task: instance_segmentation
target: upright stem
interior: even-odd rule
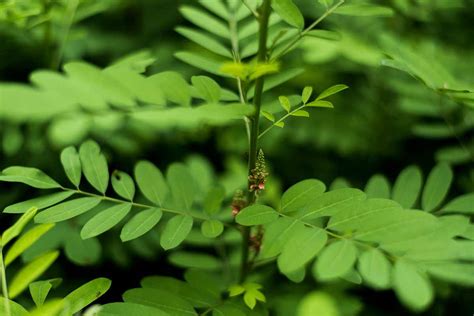
[[[2,290],[2,295],[4,299],[5,313],[6,316],[11,316],[11,312],[9,299],[8,288],[6,278],[6,273],[5,266],[3,258],[3,249],[1,245],[0,246],[0,274]]]
[[[258,149],[259,121],[263,90],[264,81],[264,77],[260,77],[256,79],[255,88],[254,101],[255,112],[250,119],[249,155],[248,160],[248,174],[250,175],[256,166],[257,153]],[[267,58],[267,47],[266,47],[268,32],[268,22],[271,6],[271,0],[264,0],[259,17],[259,44],[257,58],[257,62],[265,62]],[[242,231],[243,237],[242,249],[241,266],[239,281],[241,283],[244,281],[248,273],[249,265],[248,266],[250,235],[250,228],[244,227]],[[255,193],[248,190],[248,204],[250,205],[255,203],[256,198]],[[250,187],[250,182],[247,186]]]

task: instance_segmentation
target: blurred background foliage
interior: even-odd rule
[[[474,191],[474,92],[474,54],[472,35],[474,12],[471,0],[382,0],[375,3],[392,8],[393,14],[381,17],[332,15],[321,24],[322,28],[333,31],[327,38],[309,37],[280,63],[283,69],[303,67],[292,80],[266,95],[264,108],[272,108],[279,95],[298,95],[304,86],[312,86],[318,93],[335,83],[345,83],[351,88],[334,97],[335,108],[315,111],[309,119],[289,119],[284,129],[274,129],[263,138],[261,144],[269,161],[271,174],[265,199],[270,203],[276,200],[283,189],[300,180],[314,177],[335,185],[347,182],[361,189],[373,174],[384,174],[392,183],[401,170],[409,165],[418,165],[426,176],[437,162],[444,161],[452,165],[455,175],[451,196]],[[138,159],[149,159],[162,168],[175,161],[193,162],[214,170],[229,193],[245,184],[247,143],[243,121],[223,128],[199,124],[189,128],[168,127],[152,129],[111,118],[81,124],[84,114],[80,110],[71,116],[61,114],[38,118],[30,113],[19,113],[14,104],[28,101],[8,97],[9,88],[30,86],[31,73],[43,69],[60,70],[64,63],[82,60],[103,69],[127,55],[140,56],[142,70],[148,75],[170,70],[179,72],[189,82],[192,75],[204,73],[176,59],[173,53],[185,49],[205,54],[201,48],[176,33],[176,26],[190,24],[180,16],[179,6],[196,3],[190,0],[0,0],[0,167],[26,165],[40,168],[51,175],[61,179],[61,172],[56,169],[60,148],[70,144],[80,144],[85,138],[93,138],[104,147],[111,166],[130,172]],[[161,252],[155,231],[122,247],[119,240],[105,233],[102,245],[94,239],[82,241],[73,222],[57,225],[55,231],[66,230],[70,238],[65,242],[52,233],[43,243],[46,248],[64,243],[66,258],[62,259],[64,273],[80,282],[85,274],[96,274],[107,265],[106,276],[114,279],[129,267],[133,267],[134,277],[123,280],[122,289],[131,287],[146,274],[181,274],[160,258]],[[293,315],[295,307],[316,311],[321,308],[328,312],[340,303],[345,310],[341,315],[409,315],[391,294],[344,286],[316,287],[305,283],[276,291],[278,315]],[[460,315],[473,312],[467,301],[474,292],[440,286],[437,290],[440,298],[425,315]],[[30,192],[23,187],[1,185],[0,207],[25,199]],[[310,23],[325,11],[317,0],[297,0],[297,4]],[[235,91],[235,81],[215,79],[222,86]],[[120,288],[108,296],[120,295]],[[309,288],[315,291],[302,298]],[[83,265],[91,266],[84,272]]]

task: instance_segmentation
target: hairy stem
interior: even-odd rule
[[[8,288],[6,278],[6,271],[3,256],[3,248],[4,247],[0,246],[0,274],[2,290],[2,294],[4,299],[5,315],[7,316],[11,316],[11,311],[9,299]]]
[[[253,102],[254,103],[255,111],[250,120],[249,154],[248,159],[248,174],[250,175],[256,164],[258,148],[259,122],[262,99],[264,80],[263,76],[256,79],[255,88],[255,94]],[[265,62],[267,58],[267,47],[266,47],[268,32],[268,23],[271,5],[271,0],[264,0],[259,17],[259,42],[257,58],[257,62]],[[249,271],[248,259],[249,257],[250,235],[250,228],[244,227],[242,230],[243,239],[242,248],[242,252],[239,281],[241,283],[245,280]],[[256,197],[255,193],[249,190],[248,195],[248,204],[250,205],[255,203]],[[248,186],[250,188],[250,182]]]

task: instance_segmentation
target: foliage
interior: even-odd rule
[[[0,131],[6,167],[0,172],[2,210],[6,219],[20,216],[1,236],[0,267],[2,286],[1,313],[7,315],[208,315],[351,315],[380,313],[371,297],[397,298],[399,314],[430,312],[474,287],[472,166],[473,80],[463,73],[454,53],[444,48],[459,45],[456,38],[438,47],[433,35],[419,30],[422,40],[409,34],[405,21],[430,25],[448,11],[461,7],[463,2],[385,1],[225,0],[184,2],[178,9],[183,18],[178,27],[170,14],[169,27],[190,41],[183,45],[172,41],[159,46],[183,63],[172,62],[149,47],[114,61],[88,55],[76,47],[79,60],[71,60],[74,30],[101,28],[94,15],[101,12],[105,20],[123,8],[155,8],[150,3],[120,1],[43,1],[2,3],[1,21],[41,42],[48,70],[34,67],[28,82],[0,81]],[[80,271],[78,281],[68,270]],[[88,307],[111,288],[110,294]],[[119,40],[120,50],[129,47]]]

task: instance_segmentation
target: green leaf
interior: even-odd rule
[[[70,146],[62,150],[60,157],[60,159],[67,176],[71,182],[73,184],[77,187],[79,186],[81,178],[81,163],[78,152],[74,146]]]
[[[29,230],[24,234],[11,246],[6,254],[5,259],[5,266],[7,266],[20,255],[31,246],[42,236],[46,233],[52,228],[54,227],[54,224],[43,224],[35,226]]]
[[[298,210],[296,216],[302,220],[308,220],[318,218],[324,216],[334,216],[338,214],[343,214],[343,212],[349,209],[353,209],[354,204],[365,199],[366,197],[364,193],[357,189],[347,188],[343,188],[321,194],[316,198],[311,199],[305,206]]]
[[[262,110],[261,113],[265,118],[272,122],[275,122],[275,118],[273,114],[267,111]]]
[[[202,223],[201,228],[202,234],[206,237],[211,238],[215,238],[222,234],[222,233],[224,229],[224,225],[218,220],[207,220]]]
[[[207,254],[181,251],[177,251],[171,253],[168,258],[171,263],[176,266],[184,268],[196,268],[202,270],[212,270],[212,271],[220,269],[222,266],[221,262],[215,257]]]
[[[21,216],[12,226],[5,230],[1,236],[1,243],[2,247],[5,247],[9,241],[10,241],[19,235],[28,222],[36,215],[37,209],[38,208],[32,207]]]
[[[382,252],[375,248],[373,248],[364,252],[359,258],[358,269],[364,281],[375,288],[380,289],[385,289],[390,287],[391,281],[391,267],[390,263],[386,257],[384,256]]]
[[[474,193],[470,193],[468,194],[462,195],[458,197],[457,197],[445,205],[441,210],[442,213],[457,213],[470,214],[474,214]]]
[[[291,106],[289,99],[285,96],[279,96],[279,100],[280,104],[282,107],[286,112],[290,112]]]
[[[7,303],[8,305],[9,310],[10,308],[11,316],[31,316],[29,312],[19,304],[11,300],[5,299],[7,298],[2,297],[0,300],[0,311],[4,312],[7,308]]]
[[[171,316],[168,313],[160,309],[153,307],[135,303],[125,302],[118,302],[114,303],[109,303],[101,306],[101,308],[97,315],[98,316]]]
[[[307,111],[301,110],[297,110],[299,111],[296,111],[290,114],[293,116],[302,117],[309,117],[309,113]]]
[[[98,144],[92,140],[88,140],[80,146],[79,154],[84,174],[89,183],[96,189],[100,192],[104,194],[107,188],[109,179],[109,175],[107,163],[105,156],[100,152],[100,148]]]
[[[107,292],[111,285],[111,280],[104,278],[98,278],[84,284],[75,290],[70,293],[63,299],[65,306],[69,312],[73,314],[78,312],[88,305],[96,300],[100,297],[106,292]]]
[[[435,278],[449,282],[471,287],[474,286],[474,267],[471,262],[437,262],[427,266],[427,272],[435,277]]]
[[[162,173],[155,165],[148,161],[140,161],[135,165],[134,176],[135,174],[135,179],[140,190],[147,199],[157,205],[161,206],[168,194],[169,190]]]
[[[61,283],[62,279],[58,278],[54,278],[56,279],[52,279],[41,281],[37,281],[29,284],[29,288],[31,296],[37,307],[39,307],[43,305],[49,293],[52,288],[57,286]]]
[[[305,69],[301,68],[291,68],[293,69],[288,69],[280,72],[280,73],[266,77],[265,80],[264,85],[263,92],[269,91],[275,87],[280,85],[290,80],[303,73]],[[248,99],[252,99],[254,96],[255,88],[254,84],[249,90],[247,94]]]
[[[160,87],[164,93],[167,99],[180,105],[185,106],[190,106],[191,96],[190,88],[188,84],[179,73],[171,71],[166,71],[150,76],[147,80],[151,82],[156,86]]]
[[[261,252],[261,258],[269,258],[277,256],[283,249],[286,244],[292,237],[298,231],[303,229],[305,225],[301,222],[287,217],[281,217],[267,226],[265,226],[265,234],[264,234]]]
[[[133,205],[126,203],[122,204],[119,204],[106,209],[97,214],[88,221],[83,227],[81,231],[81,239],[87,239],[99,235],[109,230],[119,223],[130,211]]]
[[[236,222],[240,224],[240,225],[249,226],[261,225],[273,222],[278,219],[279,215],[274,209],[270,207],[265,205],[256,204],[246,207],[239,212],[235,218]]]
[[[10,297],[14,298],[23,292],[28,286],[32,282],[42,275],[51,265],[55,261],[59,255],[59,251],[50,251],[38,257],[19,270],[14,277],[10,283],[9,290]]]
[[[453,173],[451,169],[447,163],[441,163],[436,166],[432,170],[429,175],[426,182],[422,197],[422,206],[423,210],[431,212],[440,205],[446,196],[450,188],[453,177]]]
[[[434,295],[432,286],[427,277],[419,272],[416,266],[403,260],[397,260],[393,270],[393,285],[395,292],[402,303],[406,306],[415,311],[419,311],[423,310],[429,306],[433,300],[433,295]]]
[[[327,280],[341,277],[350,271],[353,265],[356,260],[357,250],[354,244],[349,240],[339,240],[326,247],[321,253],[315,263],[313,269],[313,275],[319,280]]]
[[[272,6],[275,11],[284,21],[293,26],[301,30],[303,29],[304,25],[304,19],[302,14],[298,8],[292,0],[272,0]]]
[[[123,242],[138,238],[146,233],[152,229],[160,220],[162,216],[162,211],[157,208],[151,208],[141,212],[137,214],[129,221],[123,227],[121,232],[120,237]]]
[[[283,121],[278,122],[274,123],[274,125],[278,127],[283,128],[285,124]]]
[[[331,102],[323,100],[315,100],[311,102],[306,104],[306,106],[313,107],[333,108],[334,108],[333,104]]]
[[[206,34],[207,33],[197,31],[193,29],[184,27],[177,27],[175,30],[183,36],[195,43],[212,52],[227,58],[232,58],[232,55],[229,49],[227,48],[218,41],[211,37]]]
[[[221,89],[219,85],[211,78],[206,76],[194,76],[190,78],[193,85],[197,90],[201,97],[205,100],[210,103],[218,103],[221,97]]]
[[[225,192],[224,188],[223,188],[219,186],[215,187],[211,187],[211,188],[206,195],[206,196],[203,203],[203,207],[205,212],[210,215],[213,215],[219,212],[221,208],[222,203],[225,197]]]
[[[178,163],[174,163],[168,168],[167,173],[167,178],[170,188],[171,193],[174,201],[177,207],[183,207],[186,211],[190,209],[193,203],[195,196],[197,192],[195,182],[189,170],[185,165]]]
[[[288,213],[300,210],[307,204],[312,200],[323,193],[326,189],[325,184],[319,180],[315,179],[306,179],[295,184],[285,191],[281,199],[281,213]]]
[[[339,7],[333,12],[336,14],[346,15],[353,16],[370,16],[389,17],[393,15],[393,10],[388,7],[369,4],[348,4]]]
[[[307,32],[305,36],[313,37],[325,40],[338,41],[342,39],[342,37],[340,33],[333,31],[321,29],[315,29],[317,30],[312,30],[308,32]]]
[[[193,223],[193,219],[191,216],[182,214],[184,215],[177,215],[168,221],[162,233],[160,243],[163,248],[167,250],[177,247],[187,236],[191,230]]]
[[[303,104],[306,104],[311,96],[312,92],[313,92],[313,88],[309,86],[307,86],[302,90],[301,100]]]
[[[156,289],[175,294],[189,302],[195,307],[208,307],[218,305],[220,299],[220,295],[217,295],[204,290],[202,286],[196,287],[188,283],[171,277],[157,276],[151,276],[143,278],[140,283],[143,288],[147,288]],[[193,270],[195,271],[199,271],[201,277],[206,277],[207,272],[200,270]]]
[[[405,208],[410,208],[414,206],[418,198],[421,189],[422,183],[422,174],[420,169],[416,166],[409,166],[402,171],[397,178],[394,185],[392,195],[392,199],[396,201]]]
[[[120,171],[117,170],[112,173],[111,183],[112,181],[112,186],[116,193],[120,196],[131,201],[133,200],[135,193],[135,185],[133,180],[127,173]]]
[[[228,27],[219,19],[203,11],[193,7],[189,6],[183,6],[179,9],[182,16],[192,23],[209,32],[216,35],[226,39],[230,38],[230,32]]]
[[[101,245],[97,238],[91,238],[84,240],[81,238],[78,231],[73,231],[66,235],[66,239],[64,243],[64,248],[66,256],[69,260],[77,265],[85,266],[90,265],[97,263],[101,256]]]
[[[64,305],[64,303],[62,299],[58,299],[54,298],[54,299],[49,300],[44,304],[35,308],[35,309],[30,312],[29,316],[59,315],[60,312],[63,311]]]
[[[367,183],[365,190],[364,190],[368,197],[369,198],[384,198],[389,199],[390,197],[390,184],[386,177],[382,175],[377,174],[377,175],[372,176]]]
[[[318,254],[321,249],[326,245],[327,239],[327,235],[325,231],[321,229],[312,227],[305,227],[295,233],[286,244],[278,258],[278,267],[282,273],[287,274],[296,271],[301,268]]]
[[[31,168],[18,166],[13,166],[5,169],[0,173],[0,181],[11,182],[18,182],[26,184],[32,187],[43,189],[60,188],[61,186],[54,180],[40,170],[35,168]]]
[[[187,51],[181,51],[174,54],[175,57],[180,60],[199,69],[201,69],[207,72],[224,77],[233,77],[220,71],[223,62],[229,60],[224,60],[221,58],[214,58],[193,52]]]
[[[35,222],[40,223],[51,223],[63,221],[77,216],[86,212],[98,205],[102,200],[101,198],[97,197],[84,197],[61,203],[46,209],[38,214],[35,218]]]
[[[10,205],[4,209],[4,213],[23,213],[32,207],[36,207],[39,211],[40,210],[60,202],[66,199],[76,193],[72,191],[65,191],[63,192],[59,192],[48,195],[42,196],[21,202]]]
[[[164,290],[145,288],[138,288],[126,291],[123,295],[124,302],[140,304],[157,308],[166,312],[170,315],[183,316],[198,316],[191,304],[179,296],[168,291]]]
[[[326,98],[339,92],[349,88],[347,85],[342,84],[338,84],[333,86],[325,90],[320,94],[318,96],[316,100],[321,100]]]

